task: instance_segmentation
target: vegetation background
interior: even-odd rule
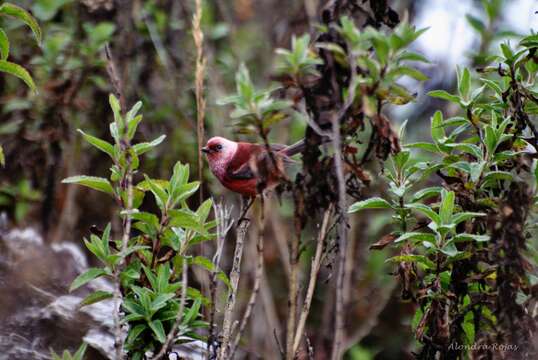
[[[12,0],[14,4],[30,10],[41,26],[44,41],[37,47],[28,29],[13,19],[1,18],[1,24],[9,36],[11,45],[10,60],[30,70],[38,91],[33,92],[15,77],[0,75],[0,140],[5,156],[5,165],[0,171],[0,262],[0,353],[10,354],[8,358],[47,358],[50,350],[76,349],[95,321],[90,314],[66,315],[61,311],[69,306],[54,301],[67,293],[70,284],[80,271],[81,264],[97,265],[97,259],[79,250],[93,227],[103,229],[117,211],[114,201],[86,188],[62,185],[62,179],[79,174],[107,176],[110,165],[106,154],[99,153],[85,143],[76,128],[111,142],[108,125],[112,120],[108,97],[114,90],[107,76],[105,47],[108,43],[122,82],[123,93],[129,108],[141,99],[145,121],[140,124],[135,140],[147,142],[166,133],[166,140],[142,160],[140,171],[158,179],[168,179],[176,161],[191,165],[191,179],[196,177],[198,160],[196,96],[195,91],[196,49],[191,32],[195,1],[153,0]],[[455,90],[457,66],[479,67],[485,54],[496,51],[500,42],[512,39],[515,43],[538,24],[538,4],[531,0],[492,0],[497,12],[487,15],[480,1],[394,0],[388,4],[412,25],[430,28],[411,47],[432,61],[417,66],[430,78],[422,83],[406,77],[403,83],[417,95],[415,102],[386,111],[395,127],[407,119],[407,142],[429,140],[431,115],[439,109],[448,117],[458,112],[457,106],[425,95],[431,89]],[[290,48],[292,36],[315,31],[323,1],[253,0],[202,0],[205,67],[205,134],[260,142],[254,135],[238,134],[229,115],[231,107],[217,105],[217,100],[235,91],[235,75],[242,62],[247,65],[256,87],[268,87],[275,72],[275,48]],[[346,312],[347,335],[345,345],[347,359],[407,359],[419,348],[411,329],[416,306],[401,299],[401,288],[392,275],[393,265],[387,262],[394,249],[370,250],[369,246],[391,231],[391,214],[367,212],[354,216],[349,238],[354,238],[352,289]],[[274,334],[283,334],[287,317],[288,236],[293,233],[293,202],[285,196],[282,200],[271,199],[265,217],[265,274],[247,333],[248,341],[243,349],[248,356],[271,359],[280,356]],[[334,330],[332,324],[337,250],[333,250],[323,264],[306,332],[311,339],[316,359],[328,358]],[[257,225],[254,220],[247,238],[238,301],[241,307],[246,307],[255,269]],[[204,195],[234,206],[233,217],[239,216],[240,198],[221,187],[204,163],[201,186]],[[306,123],[292,116],[272,127],[270,142],[291,144],[304,136]],[[376,164],[370,170],[372,182],[364,195],[384,193],[386,185]],[[225,246],[220,268],[230,269],[233,258],[233,246]],[[8,250],[13,237],[26,239],[19,252]],[[103,359],[102,349],[90,345],[88,359]],[[196,195],[188,200],[190,208],[197,208],[201,203]],[[308,264],[312,249],[307,249],[300,261]],[[157,205],[149,200],[143,207],[153,212]],[[213,244],[209,244],[205,254],[212,254]],[[120,221],[112,224],[113,230],[121,228]],[[192,270],[192,279],[204,276]],[[253,210],[253,219],[259,214],[259,206]],[[315,237],[315,228],[304,237]],[[67,261],[67,253],[76,260]]]

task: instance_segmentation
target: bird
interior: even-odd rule
[[[254,198],[261,192],[258,190],[272,189],[279,185],[286,177],[285,172],[285,166],[295,162],[290,158],[304,149],[304,139],[288,146],[280,144],[269,144],[272,153],[271,157],[265,144],[259,144],[244,142],[237,142],[218,136],[209,139],[206,145],[200,149],[206,156],[211,171],[224,187],[247,198]]]

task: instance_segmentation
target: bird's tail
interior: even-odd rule
[[[286,156],[290,157],[302,152],[305,149],[306,145],[305,139],[303,138],[295,143],[286,147],[279,152],[283,152]],[[321,142],[322,145],[331,141],[329,137],[322,137]]]

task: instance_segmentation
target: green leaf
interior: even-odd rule
[[[498,95],[502,95],[503,91],[500,85],[495,81],[488,79],[484,78],[480,78],[481,81],[487,86],[491,89]]]
[[[388,209],[392,208],[390,204],[385,200],[381,198],[377,197],[373,197],[362,201],[357,202],[351,205],[348,211],[348,213],[352,213],[360,211],[366,209]]]
[[[35,92],[36,88],[35,84],[32,78],[26,69],[19,65],[5,60],[0,60],[0,72],[8,73],[17,77],[24,81],[31,90]]]
[[[6,34],[3,29],[0,28],[0,59],[3,60],[7,60],[7,59],[9,55],[9,40]]]
[[[93,304],[113,297],[113,294],[109,292],[103,291],[96,291],[86,297],[79,305],[80,307]]]
[[[180,209],[178,210],[170,210],[168,214],[169,214],[170,218],[169,225],[172,227],[177,227],[190,229],[195,230],[199,230],[199,225],[198,216],[190,210],[184,209]]]
[[[202,223],[206,221],[212,208],[213,202],[211,198],[209,198],[202,203],[196,211],[196,213]]]
[[[141,333],[147,328],[145,324],[139,324],[129,329],[129,332],[126,340],[126,344],[130,344],[134,343]]]
[[[84,355],[87,348],[87,344],[85,343],[83,343],[78,349],[76,353],[73,356],[73,360],[83,360]]]
[[[54,18],[54,17],[60,10],[64,6],[68,3],[73,2],[73,0],[38,0],[40,1],[35,1],[31,9],[34,16],[40,20],[44,22],[49,21]]]
[[[432,243],[435,243],[435,237],[434,235],[430,233],[412,232],[408,232],[406,233],[405,233],[399,237],[394,241],[396,243],[401,242],[407,240],[413,240],[424,241]]]
[[[128,123],[128,132],[127,136],[129,140],[132,140],[136,132],[138,126],[141,121],[142,121],[143,117],[142,115],[139,115],[135,117],[130,121]]]
[[[476,182],[477,182],[480,177],[481,176],[485,166],[488,163],[485,161],[478,161],[480,162],[476,162],[470,163],[470,171],[471,181],[475,183]]]
[[[137,302],[130,298],[125,298],[122,304],[122,307],[128,312],[132,314],[140,315],[145,316],[146,314],[144,307],[142,306]]]
[[[460,252],[456,247],[454,243],[452,242],[450,242],[448,243],[440,249],[441,252],[449,257],[453,257],[459,254]]]
[[[434,262],[430,260],[426,257],[422,255],[418,255],[411,254],[407,255],[403,255],[395,256],[386,260],[386,262],[416,262],[421,263],[428,267],[428,268],[433,269],[436,267]]]
[[[152,301],[151,305],[151,309],[154,313],[155,312],[161,309],[166,306],[168,301],[175,297],[175,293],[162,293],[164,294],[160,294]]]
[[[484,32],[485,28],[485,26],[483,22],[478,18],[469,14],[467,14],[466,17],[467,20],[472,27],[477,31],[481,33]]]
[[[200,299],[196,299],[193,304],[191,308],[189,310],[184,316],[182,320],[183,325],[184,324],[189,324],[194,320],[195,320],[199,313],[200,308],[202,303]]]
[[[107,271],[105,269],[97,268],[90,268],[85,272],[81,274],[76,278],[75,278],[70,287],[69,290],[71,292],[85,284],[98,277],[105,275],[107,275]]]
[[[167,203],[168,199],[168,195],[162,186],[157,182],[145,175],[145,180],[154,196],[157,203],[157,204],[161,210],[164,209],[166,203]]]
[[[145,142],[134,145],[133,148],[136,154],[136,155],[140,155],[148,151],[162,143],[163,141],[166,137],[166,135],[162,135],[150,142]]]
[[[423,312],[420,306],[416,308],[416,310],[411,323],[413,333],[417,331],[416,330],[423,316]]]
[[[434,114],[431,119],[431,136],[435,143],[442,143],[446,137],[444,128],[443,127],[443,116],[442,112],[438,110]]]
[[[91,135],[87,134],[83,131],[80,129],[78,129],[78,132],[81,133],[86,141],[97,148],[103,152],[107,153],[113,160],[114,157],[114,149],[113,145],[104,140],[98,138]]]
[[[468,97],[471,85],[471,79],[469,70],[465,67],[461,72],[458,77],[458,90],[461,97],[465,99],[468,99]]]
[[[423,199],[428,198],[435,196],[438,196],[441,192],[443,188],[441,187],[429,187],[424,189],[420,190],[413,195],[411,200],[412,202],[416,202]]]
[[[450,220],[451,220],[454,208],[455,197],[455,193],[453,191],[449,191],[443,190],[441,193],[442,198],[439,213],[441,220],[443,224],[449,224]]]
[[[439,226],[442,222],[440,216],[430,207],[426,205],[418,203],[413,203],[411,204],[406,204],[405,207],[408,208],[415,210],[423,214]]]
[[[5,165],[5,157],[4,153],[3,148],[4,147],[0,146],[0,166],[4,167]]]
[[[519,45],[522,46],[529,48],[538,48],[538,34],[534,34],[527,36],[520,41]]]
[[[113,134],[114,138],[118,138],[119,140],[119,135],[124,133],[123,132],[118,130],[123,129],[123,119],[121,113],[121,107],[118,99],[112,94],[110,94],[109,97],[109,103],[112,110],[113,110],[114,118],[115,123],[112,123],[111,126],[111,133]],[[115,131],[112,131],[112,125],[114,124],[115,128]]]
[[[91,188],[95,190],[107,193],[111,195],[113,194],[113,189],[109,181],[103,178],[90,176],[80,175],[82,176],[77,176],[69,177],[63,180],[62,179],[62,183],[71,184],[77,184]]]
[[[414,143],[411,143],[404,145],[406,148],[414,148],[423,150],[435,153],[438,153],[439,151],[438,147],[435,144],[423,142],[418,142]]]
[[[472,311],[468,311],[465,315],[463,324],[461,325],[466,335],[466,343],[469,345],[473,345],[475,342],[475,327],[474,314]]]
[[[481,160],[483,156],[482,150],[478,146],[474,144],[464,143],[454,143],[450,144],[444,144],[444,147],[445,146],[456,149],[469,154],[473,155],[476,159]]]
[[[501,43],[500,45],[503,55],[506,59],[507,64],[511,64],[513,60],[514,56],[514,55],[508,43]]]
[[[166,340],[166,336],[164,328],[162,322],[159,320],[155,320],[148,323],[150,327],[155,335],[157,340],[161,343],[164,343]]]
[[[406,61],[404,60],[411,61],[416,61],[420,62],[431,63],[430,62],[427,58],[420,54],[410,51],[405,51],[397,58],[401,61]]]
[[[459,97],[455,95],[450,94],[446,91],[442,90],[435,90],[427,93],[427,95],[433,97],[438,98],[452,102],[458,104],[462,103],[461,102]]]
[[[491,171],[485,173],[483,178],[483,182],[485,183],[490,181],[501,180],[511,180],[513,179],[513,175],[509,172],[503,171]]]
[[[387,76],[397,77],[400,76],[405,75],[410,77],[419,81],[423,81],[428,80],[428,77],[420,71],[411,67],[405,66],[400,66],[393,70],[388,73]]]
[[[475,234],[461,233],[453,237],[453,241],[456,242],[465,241],[469,241],[486,242],[490,240],[490,236],[486,235],[479,235]]]
[[[475,212],[462,212],[454,215],[451,221],[453,223],[456,225],[464,221],[466,221],[480,216],[484,216],[487,214]]]
[[[10,3],[3,3],[0,7],[0,15],[5,14],[3,15],[8,15],[16,18],[23,22],[28,26],[29,26],[33,33],[38,43],[41,44],[42,37],[40,28],[36,20],[24,9],[18,6],[14,5]]]

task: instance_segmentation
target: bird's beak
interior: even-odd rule
[[[202,147],[201,150],[202,152],[207,154],[210,153],[210,149],[207,147]]]

